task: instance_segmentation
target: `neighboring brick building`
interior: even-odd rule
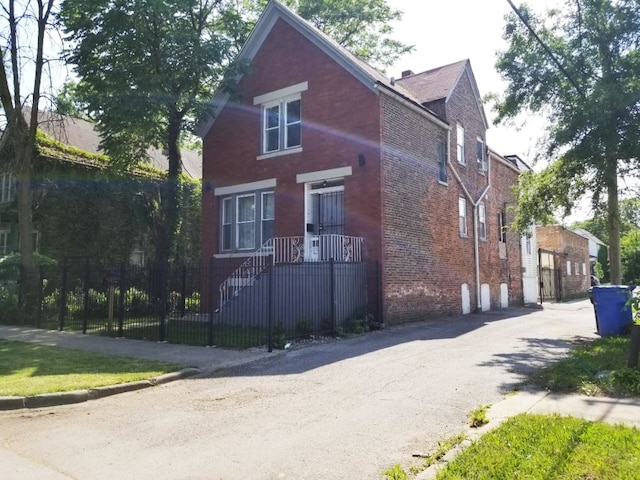
[[[546,291],[546,297],[562,300],[585,295],[590,285],[590,268],[588,239],[559,225],[536,227],[537,243],[540,250],[543,286]],[[548,278],[553,269],[554,278]],[[550,272],[546,275],[545,270]]]
[[[394,82],[371,68],[279,3],[271,1],[238,57],[250,64],[250,72],[240,77],[233,97],[220,92],[213,101],[216,115],[199,129],[203,139],[203,217],[202,256],[239,264],[257,251],[257,256],[282,244],[300,244],[306,261],[326,260],[325,238],[343,238],[340,248],[351,249],[362,238],[365,261],[380,262],[383,322],[396,323],[502,307],[523,301],[521,237],[506,232],[508,206],[515,201],[510,187],[517,181],[520,164],[489,150],[486,145],[487,122],[469,60],[414,75],[410,71]]]

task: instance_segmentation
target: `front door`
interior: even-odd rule
[[[329,260],[332,254],[330,237],[323,237],[330,235],[344,235],[344,186],[342,179],[331,182],[326,181],[308,186],[306,225],[306,245],[305,259],[309,261]]]

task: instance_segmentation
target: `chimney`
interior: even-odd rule
[[[411,70],[406,70],[401,73],[402,78],[404,78],[415,74],[414,73],[412,70]]]

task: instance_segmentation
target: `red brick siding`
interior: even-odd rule
[[[219,252],[219,200],[213,196],[213,188],[276,178],[275,199],[275,236],[300,236],[304,234],[304,185],[296,183],[296,174],[348,166],[352,167],[353,175],[345,178],[345,234],[365,237],[365,249],[370,259],[380,258],[380,205],[379,102],[377,94],[365,86],[282,20],[278,21],[250,65],[250,72],[240,80],[237,91],[239,99],[228,103],[218,116],[210,132],[205,136],[203,144],[203,179],[204,183],[202,251],[205,259]],[[260,106],[253,106],[253,97],[300,83],[308,81],[308,90],[302,92],[302,152],[259,160],[261,127]],[[359,167],[358,156],[363,154],[366,165]]]
[[[560,264],[555,266],[560,269],[562,276],[562,290],[563,298],[569,298],[579,296],[584,296],[590,285],[590,279],[588,241],[587,239],[558,225],[553,225],[549,226],[539,226],[536,230],[538,248],[559,253],[556,257]],[[571,274],[567,274],[567,261],[571,261]],[[575,275],[575,265],[578,264],[578,275]],[[584,275],[583,268],[583,263],[586,267],[586,275]]]
[[[451,175],[448,187],[438,182],[437,146],[439,141],[447,141],[447,131],[407,108],[394,99],[382,95],[381,99],[383,152],[382,156],[384,248],[383,267],[383,294],[385,319],[389,324],[420,320],[445,314],[461,312],[460,284],[471,282],[473,273],[471,258],[473,253],[471,240],[460,238],[458,228],[458,197],[461,192]]]

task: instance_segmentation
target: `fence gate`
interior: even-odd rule
[[[547,251],[539,248],[539,266],[540,288],[540,298],[541,302],[553,300],[558,301],[562,300],[562,274],[559,266],[556,266],[556,260],[557,252]]]

